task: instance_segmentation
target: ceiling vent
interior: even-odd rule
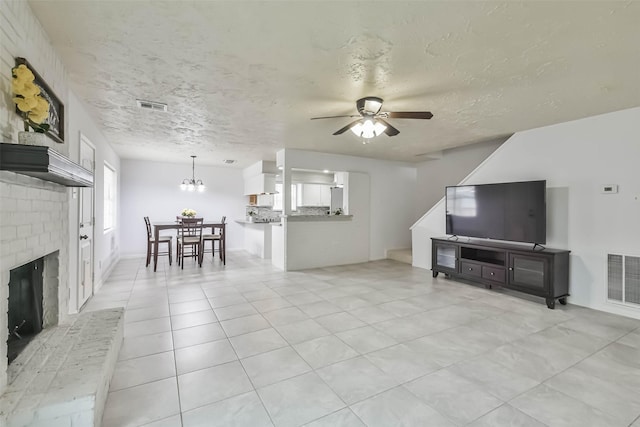
[[[167,104],[165,104],[157,102],[141,100],[136,100],[137,106],[142,109],[157,111],[167,112],[168,108]]]
[[[228,159],[227,159],[223,160],[224,165],[225,164],[229,164],[228,165],[236,163],[236,160]]]

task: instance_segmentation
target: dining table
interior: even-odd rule
[[[160,231],[164,230],[179,229],[182,227],[182,223],[177,220],[172,221],[163,221],[153,222],[154,236],[154,272],[156,271],[158,258],[158,248]],[[210,221],[204,220],[202,227],[205,228],[211,228],[212,232],[216,229],[221,229],[221,246],[220,250],[225,251],[226,239],[226,223],[221,223],[219,220],[215,221]]]

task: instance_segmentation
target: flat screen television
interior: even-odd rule
[[[542,244],[546,243],[546,180],[535,181],[503,183],[476,185],[450,186],[446,187],[446,234],[453,235]]]

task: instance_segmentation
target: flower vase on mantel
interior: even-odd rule
[[[22,145],[32,145],[43,146],[47,145],[48,138],[45,133],[33,132],[22,131],[18,133],[18,143]]]

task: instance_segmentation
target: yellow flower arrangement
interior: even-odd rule
[[[43,122],[49,117],[49,103],[40,95],[41,91],[39,87],[34,83],[35,77],[32,71],[26,65],[22,64],[12,69],[12,88],[15,95],[13,102],[15,103],[23,118],[25,131],[29,131],[30,126],[35,132],[44,133],[49,130],[49,124]]]

